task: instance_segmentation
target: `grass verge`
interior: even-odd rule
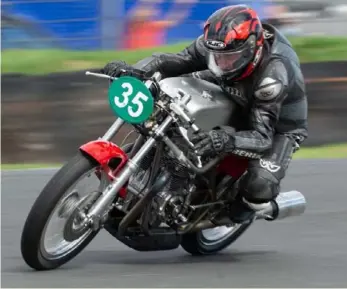
[[[329,145],[325,146],[315,147],[308,147],[302,148],[294,155],[294,159],[336,159],[347,158],[347,143],[345,144]],[[8,170],[25,169],[42,168],[61,167],[62,164],[47,164],[42,163],[42,164],[1,164],[1,170]]]
[[[26,163],[24,164],[1,164],[1,170],[14,170],[31,169],[35,169],[50,168],[57,167],[57,168],[62,166],[62,164],[56,163],[33,163]]]
[[[56,72],[83,70],[94,68],[102,67],[108,62],[112,60],[123,60],[131,64],[136,62],[150,55],[154,52],[170,52],[174,53],[183,49],[189,42],[184,42],[178,44],[158,47],[151,49],[145,49],[130,51],[78,51],[56,50],[12,50],[2,51],[2,73],[19,73],[35,75]],[[302,63],[303,62],[329,61],[347,60],[347,37],[333,37],[312,36],[308,37],[295,37],[289,38],[293,45]]]
[[[344,144],[338,144],[322,146],[312,147],[305,147],[301,148],[298,152],[294,154],[294,159],[320,159],[318,158],[324,159],[335,158],[333,159],[340,158],[347,158],[347,143],[342,143]]]

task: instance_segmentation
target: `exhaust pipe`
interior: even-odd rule
[[[215,223],[210,220],[203,220],[197,223],[197,224],[187,231],[188,232],[190,233],[195,232],[202,230],[214,228],[221,226],[225,226],[233,224],[231,223],[229,218],[225,218],[225,219],[220,220],[219,219],[217,223]],[[179,228],[180,232],[186,233],[185,231],[187,227],[191,225],[191,223],[189,223],[187,224],[181,225]]]
[[[274,201],[273,201],[264,209],[260,211],[256,212],[256,219],[264,219],[268,221],[280,220],[289,217],[302,215],[306,208],[306,200],[303,194],[297,191],[291,191],[285,192],[279,194]],[[223,226],[232,224],[229,218],[224,219],[220,220],[216,223],[209,220],[203,220],[197,223],[189,232],[193,232],[201,230]],[[180,231],[185,233],[186,228],[192,224],[190,223],[182,225],[179,229]]]
[[[306,200],[304,196],[300,192],[296,191],[291,191],[285,192],[279,194],[273,202],[269,206],[269,207],[257,213],[257,219],[264,219],[268,221],[271,221],[283,219],[294,216],[298,216],[303,214],[306,208]]]

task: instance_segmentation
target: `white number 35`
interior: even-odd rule
[[[142,114],[143,110],[143,102],[145,102],[148,100],[148,96],[139,91],[131,101],[131,103],[128,107],[127,110],[129,115],[134,118],[138,117]],[[116,105],[120,108],[126,107],[128,105],[129,101],[129,96],[133,94],[133,88],[131,84],[129,83],[123,83],[122,86],[126,91],[122,93],[123,100],[121,101],[120,102],[120,97],[116,96],[114,97],[114,101]]]

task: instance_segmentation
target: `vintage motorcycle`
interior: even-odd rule
[[[258,219],[271,221],[301,214],[305,211],[306,203],[304,196],[298,191],[281,192],[275,200],[249,220],[241,224],[234,224],[227,216],[228,205],[237,197],[237,181],[247,169],[247,158],[240,156],[221,155],[214,158],[201,158],[196,155],[190,138],[194,132],[211,129],[216,126],[228,124],[239,111],[239,107],[226,95],[220,87],[206,81],[182,76],[163,79],[158,72],[146,81],[127,76],[113,78],[103,74],[87,72],[85,74],[109,79],[110,86],[108,96],[110,106],[118,117],[102,138],[87,143],[81,146],[74,157],[63,166],[46,185],[36,200],[26,220],[21,239],[21,252],[26,263],[35,270],[47,270],[56,268],[68,262],[83,250],[103,228],[125,245],[139,251],[173,250],[180,246],[191,255],[204,255],[216,253],[230,245]],[[120,146],[110,141],[125,124],[130,124],[137,136],[132,142]],[[96,188],[88,191],[75,188],[84,177],[95,177]],[[54,215],[61,227],[52,231],[50,223]]]

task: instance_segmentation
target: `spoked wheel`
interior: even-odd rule
[[[209,229],[205,229],[198,232],[190,233],[183,235],[181,245],[184,250],[193,255],[207,255],[214,254],[224,249],[230,245],[234,242],[250,227],[253,222],[249,222],[244,224],[236,224],[232,226],[221,226]]]
[[[54,269],[64,264],[73,258],[87,246],[100,230],[93,231],[86,222],[84,217],[88,210],[98,197],[100,192],[105,184],[98,179],[95,173],[99,166],[98,164],[86,158],[80,151],[74,158],[60,169],[53,177],[44,188],[34,204],[26,220],[23,230],[21,240],[21,249],[22,255],[26,263],[35,270],[45,270]],[[93,186],[93,188],[88,188],[88,184]]]

